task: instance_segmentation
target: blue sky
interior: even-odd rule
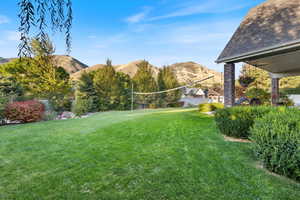
[[[214,62],[243,18],[247,13],[251,7],[256,6],[264,0],[73,0],[74,18],[72,33],[73,37],[72,50],[71,56],[76,58],[89,65],[104,63],[107,58],[111,58],[114,64],[124,64],[134,60],[145,59],[158,66],[172,64],[176,62],[194,61],[202,64],[212,69],[219,71],[223,71],[223,66],[215,64]],[[1,0],[0,15],[0,57],[15,57],[17,53],[18,37],[17,26],[18,28],[18,20],[17,16],[18,10],[17,4],[18,0]],[[58,34],[53,37],[58,54],[65,54],[65,47],[62,39],[63,35]]]

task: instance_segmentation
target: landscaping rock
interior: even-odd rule
[[[75,114],[71,112],[64,112],[60,115],[59,119],[61,119],[62,120],[75,118]]]

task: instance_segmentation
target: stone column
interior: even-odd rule
[[[226,63],[224,66],[224,95],[225,107],[230,107],[234,106],[235,102],[235,64],[233,63]]]
[[[272,100],[272,104],[273,106],[277,106],[279,102],[279,96],[280,98],[279,89],[279,78],[272,78],[272,92],[271,96]]]

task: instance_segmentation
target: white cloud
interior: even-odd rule
[[[133,24],[138,23],[142,21],[147,17],[151,10],[151,8],[149,7],[145,7],[142,9],[144,10],[138,13],[128,17],[128,18],[125,19],[125,23],[126,22],[130,24]]]
[[[10,22],[10,19],[8,17],[1,15],[0,16],[0,24],[5,24]]]
[[[168,13],[152,17],[147,20],[151,21],[155,21],[158,20],[171,18],[176,17],[181,17],[194,15],[199,14],[209,14],[224,13],[242,9],[249,6],[255,5],[259,0],[254,0],[251,2],[242,2],[241,4],[240,0],[227,0],[226,3],[222,4],[219,0],[210,0],[205,2],[201,1],[187,1],[183,4],[177,5],[177,8],[172,11],[169,11]]]

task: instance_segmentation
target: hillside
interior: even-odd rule
[[[188,83],[200,80],[208,77],[212,75],[215,77],[211,79],[206,81],[203,85],[211,85],[215,83],[221,83],[222,79],[222,75],[221,73],[214,70],[212,70],[200,64],[193,62],[185,62],[181,63],[176,63],[170,66],[172,69],[177,78],[180,83]]]
[[[138,60],[138,61],[131,62],[127,64],[122,65],[118,65],[114,66],[117,72],[122,72],[129,75],[132,78],[136,73],[138,69],[138,67],[137,65],[142,62],[142,60]],[[97,70],[105,66],[104,64],[98,64],[84,69],[73,74],[71,76],[74,80],[79,79],[79,78],[84,71],[87,72],[89,72]],[[154,77],[156,77],[158,73],[159,69],[156,67],[152,65],[151,65],[153,72]]]
[[[3,64],[8,62],[12,59],[0,57],[0,64]]]
[[[54,58],[55,65],[62,67],[70,74],[72,74],[77,72],[86,68],[88,68],[89,67],[78,60],[70,56],[64,55],[55,55]],[[15,58],[4,58],[0,57],[0,64],[3,64],[9,62]]]
[[[84,69],[88,67],[88,66],[84,64],[78,60],[70,56],[64,55],[58,55],[54,56],[54,61],[56,65],[62,67],[70,74],[72,74]]]
[[[139,64],[144,61],[143,60],[140,60],[136,61],[128,63],[129,64],[115,66],[116,70],[116,71],[121,72],[122,72],[129,75],[131,77],[133,77],[136,73],[138,70],[138,64]],[[153,72],[153,76],[156,77],[157,77],[159,70],[158,68],[153,65],[150,64],[151,67]]]
[[[200,80],[209,76],[214,75],[214,78],[210,79],[202,84],[206,86],[210,86],[215,83],[220,83],[222,80],[222,74],[219,72],[210,69],[200,64],[193,62],[184,62],[180,63],[176,63],[170,66],[174,73],[180,83],[189,83]],[[72,79],[78,80],[81,75],[83,71],[89,72],[94,71],[101,68],[105,66],[104,64],[99,64],[89,67],[78,60],[70,56],[62,55],[56,55],[54,58],[56,65],[62,67],[70,74]],[[116,71],[125,73],[132,77],[137,73],[138,67],[137,65],[144,60],[138,60],[122,65],[118,65],[114,66]],[[153,72],[153,77],[157,77],[159,70],[159,68],[153,65],[151,65]],[[2,64],[10,61],[12,59],[0,58],[0,64]]]
[[[189,83],[200,80],[204,78],[206,78],[212,75],[216,76],[215,77],[203,83],[203,85],[210,86],[215,83],[219,83],[222,81],[222,77],[221,73],[210,69],[202,65],[198,64],[194,62],[184,62],[182,63],[176,63],[170,66],[172,69],[177,78],[180,83]],[[142,60],[138,60],[138,61],[131,62],[127,64],[114,66],[116,70],[116,71],[125,73],[132,77],[135,75],[138,69],[137,65],[141,62],[142,62]],[[79,78],[83,71],[89,72],[92,71],[99,69],[106,66],[102,64],[98,64],[84,69],[75,73],[74,72],[71,76],[75,81]],[[155,67],[156,66],[151,65],[153,72],[153,76],[156,77],[159,71],[159,68]]]

